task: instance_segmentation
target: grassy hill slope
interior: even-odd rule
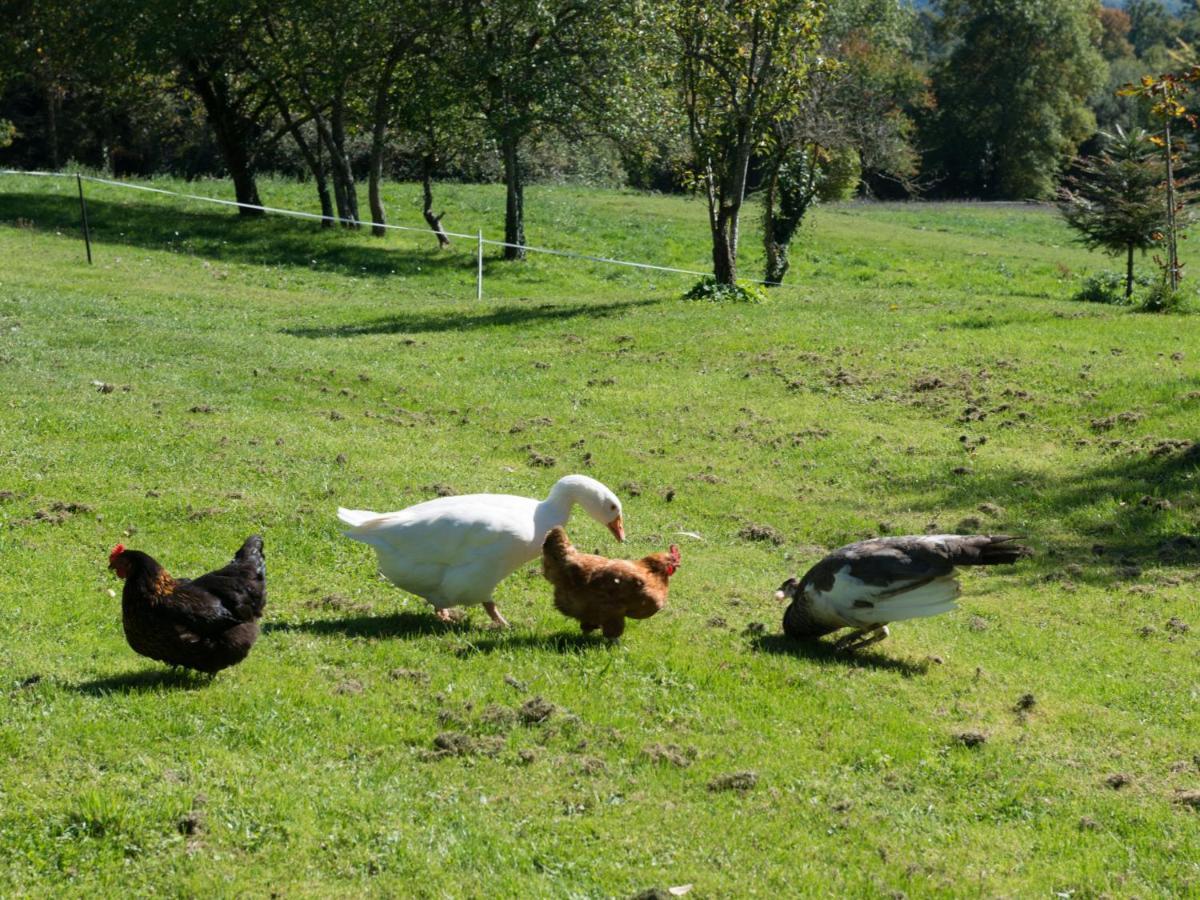
[[[693,896],[1183,895],[1200,888],[1200,831],[1180,792],[1200,789],[1196,572],[1200,345],[1192,317],[1157,317],[1069,302],[1081,272],[1112,265],[1075,247],[1053,213],[1021,206],[838,206],[815,215],[786,286],[762,306],[718,306],[677,300],[691,280],[537,256],[519,266],[488,258],[485,301],[475,302],[472,246],[439,254],[423,234],[378,240],[282,221],[240,222],[223,210],[90,186],[97,265],[83,265],[70,183],[0,180],[0,446],[0,693],[0,894],[626,896],[644,888],[694,884]],[[543,496],[557,477],[578,470],[602,479],[624,499],[630,556],[680,543],[684,562],[664,613],[631,626],[617,646],[584,637],[555,611],[535,565],[502,583],[496,600],[515,627],[493,632],[479,608],[454,627],[375,577],[371,551],[338,535],[336,505],[394,509],[449,489]],[[895,627],[889,641],[851,657],[783,640],[772,589],[830,548],[865,535],[939,528],[1024,534],[1039,557],[1007,572],[968,573],[961,611]],[[105,555],[117,541],[152,553],[175,574],[193,575],[221,563],[255,529],[267,540],[268,627],[248,661],[212,680],[172,674],[126,648]],[[683,199],[537,187],[528,194],[531,243],[704,269],[704,210]],[[467,231],[501,220],[502,188],[445,187],[446,226]],[[570,529],[581,548],[619,552],[602,528],[579,514]],[[398,185],[387,199],[399,222],[420,224],[416,190]],[[267,183],[267,204],[311,204],[304,187]]]

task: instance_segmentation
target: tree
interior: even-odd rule
[[[823,5],[815,0],[676,0],[658,5],[651,15],[650,30],[663,35],[668,43],[659,52],[668,65],[686,118],[691,156],[691,180],[704,194],[708,207],[715,281],[730,286],[736,282],[740,216],[746,194],[751,158],[777,120],[792,115],[803,98],[807,73],[816,47]]]
[[[1170,72],[1156,76],[1144,75],[1139,84],[1126,86],[1120,93],[1145,98],[1151,101],[1151,114],[1161,127],[1161,133],[1152,135],[1148,140],[1161,149],[1165,173],[1164,217],[1167,260],[1159,263],[1163,266],[1166,285],[1171,292],[1177,291],[1182,275],[1182,266],[1178,257],[1178,244],[1180,224],[1187,200],[1191,199],[1190,180],[1179,183],[1175,177],[1185,143],[1172,134],[1172,124],[1178,120],[1188,123],[1195,130],[1200,119],[1197,114],[1189,110],[1185,103],[1192,91],[1192,85],[1200,81],[1200,65],[1194,65],[1188,70],[1180,73]]]
[[[1135,249],[1144,251],[1158,243],[1166,227],[1166,173],[1161,158],[1146,132],[1139,130],[1126,132],[1118,126],[1113,134],[1104,134],[1105,146],[1099,155],[1079,160],[1077,172],[1069,176],[1060,191],[1059,208],[1066,222],[1080,234],[1079,240],[1090,249],[1102,249],[1113,254],[1126,253],[1125,298],[1132,298]]]
[[[523,152],[544,128],[578,132],[585,120],[601,118],[612,103],[612,92],[621,85],[611,72],[629,63],[628,47],[622,52],[614,44],[622,11],[620,3],[597,3],[586,0],[462,0],[455,5],[440,48],[434,48],[441,66],[453,73],[464,103],[477,113],[500,152],[506,187],[505,228],[505,259],[523,259],[525,255]]]
[[[1142,57],[1154,46],[1170,47],[1179,36],[1180,24],[1179,20],[1172,18],[1160,0],[1128,0],[1124,8],[1130,22],[1129,39],[1137,56]]]
[[[884,0],[836,0],[830,4],[821,28],[820,63],[809,68],[805,95],[791,114],[774,120],[762,157],[765,187],[763,205],[765,282],[778,285],[788,270],[789,246],[807,211],[816,203],[845,197],[857,187],[864,171],[897,181],[911,190],[917,159],[911,140],[914,124],[905,111],[920,102],[926,83],[911,59],[912,10]]]
[[[944,26],[955,46],[932,72],[937,105],[935,163],[941,166],[946,189],[979,197],[1038,198],[1051,196],[1060,170],[1074,155],[1081,141],[1094,133],[1095,121],[1085,99],[1104,82],[1106,65],[1095,48],[1101,34],[1095,0],[944,0]]]

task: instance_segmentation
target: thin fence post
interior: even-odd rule
[[[477,273],[477,301],[481,301],[483,296],[483,261],[484,247],[482,230],[478,231]]]
[[[90,266],[93,263],[90,242],[90,237],[87,210],[84,194],[81,176],[77,173],[77,182],[81,213],[83,235],[85,242],[87,260]]]

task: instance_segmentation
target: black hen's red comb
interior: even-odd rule
[[[110,553],[109,560],[110,564],[115,561],[116,558],[125,552],[125,548],[123,544],[117,544]]]

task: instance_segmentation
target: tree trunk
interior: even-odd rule
[[[1166,166],[1167,208],[1166,215],[1168,260],[1167,269],[1168,286],[1172,292],[1178,290],[1180,273],[1177,250],[1176,208],[1173,152],[1170,117],[1169,113],[1164,123]]]
[[[369,169],[368,198],[372,221],[372,235],[382,237],[385,233],[386,218],[381,196],[381,185],[385,152],[385,141],[390,111],[391,84],[394,71],[402,50],[401,43],[394,43],[381,66],[376,86],[372,112],[372,138]]]
[[[350,218],[347,201],[343,171],[339,166],[337,160],[337,150],[324,118],[318,114],[314,120],[316,125],[319,140],[329,154],[330,160],[330,176],[332,181],[337,220],[343,227],[349,227]]]
[[[58,114],[59,102],[58,93],[52,81],[47,81],[46,86],[47,143],[48,154],[51,171],[57,171],[61,165],[59,136],[58,129]]]
[[[381,196],[381,183],[383,174],[384,152],[384,137],[386,129],[378,120],[374,123],[369,167],[368,198],[372,224],[371,232],[373,236],[382,237],[386,235],[386,218]]]
[[[424,202],[423,207],[423,216],[438,240],[439,248],[446,248],[450,246],[450,241],[441,224],[441,220],[445,213],[434,215],[433,210],[432,177],[434,159],[432,155],[428,153],[423,156],[422,175],[422,181]]]
[[[356,189],[351,164],[345,148],[345,102],[344,85],[340,85],[335,93],[330,117],[331,137],[337,153],[331,161],[342,179],[346,205],[346,227],[358,228],[360,222]]]
[[[718,211],[716,227],[713,232],[713,249],[714,277],[718,284],[733,285],[736,281],[736,246],[733,242],[736,228],[736,213],[727,206],[723,206]]]
[[[505,260],[522,260],[526,257],[523,212],[523,187],[519,151],[519,138],[506,134],[502,144],[506,193],[505,242],[511,246],[505,246],[504,255]]]
[[[777,239],[776,200],[782,159],[780,154],[773,159],[768,178],[764,201],[763,227],[764,237],[765,267],[764,279],[770,287],[780,285],[788,267],[787,250],[786,244],[781,246]]]
[[[1125,298],[1128,303],[1131,300],[1133,288],[1134,268],[1134,244],[1131,243],[1127,245],[1127,258],[1126,275]]]
[[[321,227],[326,228],[333,226],[334,212],[328,185],[327,176],[321,154],[319,136],[315,147],[311,145],[295,120],[282,96],[276,93],[275,98],[276,104],[293,140],[313,175],[321,209]]]
[[[766,260],[764,280],[770,285],[780,285],[790,266],[789,257],[790,243],[809,209],[816,202],[820,173],[815,161],[819,151],[815,144],[807,148],[787,147],[781,144],[772,159],[764,205],[764,245]]]
[[[297,146],[309,167],[314,179],[316,189],[321,209],[321,228],[330,228],[334,223],[335,213],[329,187],[327,173],[321,156],[319,142],[315,148],[309,145],[299,128],[295,126],[289,121],[288,125]]]
[[[234,184],[237,202],[255,207],[261,205],[252,166],[251,134],[253,124],[243,121],[240,114],[230,103],[228,87],[220,77],[201,72],[197,66],[184,62],[184,68],[204,107],[219,148]],[[239,205],[239,215],[246,217],[262,216],[264,211]]]

